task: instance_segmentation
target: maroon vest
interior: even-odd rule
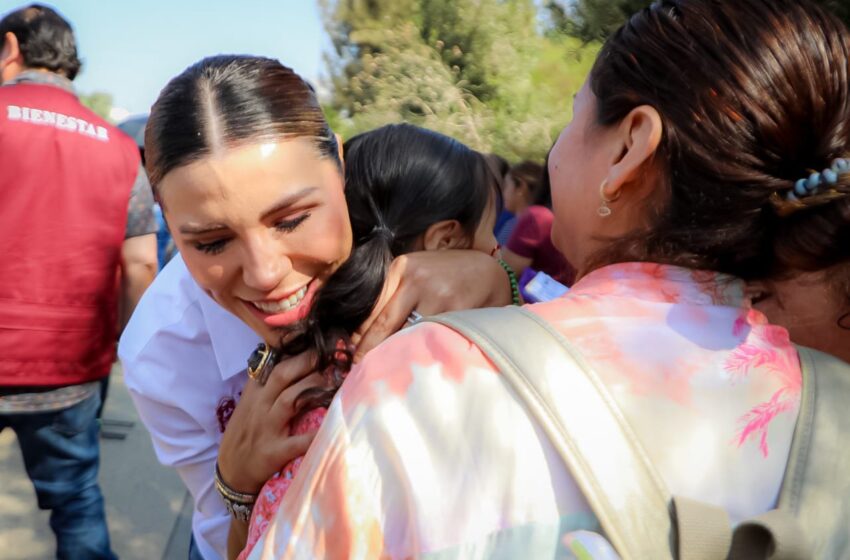
[[[125,235],[129,198],[140,161],[135,142],[84,107],[72,93],[55,86],[23,83],[0,87],[0,386],[49,386],[75,384],[99,379],[109,374],[116,342],[120,252]]]

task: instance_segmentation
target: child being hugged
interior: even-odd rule
[[[335,394],[352,364],[351,336],[369,317],[381,294],[392,258],[409,252],[426,250],[471,249],[498,256],[498,246],[493,231],[500,201],[499,181],[492,175],[482,155],[450,137],[408,124],[386,126],[355,136],[344,145],[345,173],[345,191],[354,240],[353,252],[320,289],[306,318],[288,329],[279,354],[285,357],[312,350],[317,354],[317,370],[327,372],[329,389],[308,389],[298,396],[297,407],[304,412],[292,423],[291,434],[302,434],[318,429]],[[246,558],[273,516],[297,471],[303,458],[298,458],[287,465],[264,485],[253,508],[246,547],[238,557]]]

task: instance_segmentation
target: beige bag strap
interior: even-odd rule
[[[618,407],[597,375],[568,341],[537,316],[521,308],[506,308],[473,310],[443,315],[427,319],[452,328],[477,345],[491,360],[549,438],[595,513],[607,537],[624,560],[671,559],[675,538],[670,515],[671,499],[665,487]]]
[[[814,413],[818,382],[814,373],[815,363],[812,351],[804,348],[797,348],[800,354],[803,386],[800,410],[784,479],[778,508],[743,522],[732,532],[726,511],[720,508],[680,497],[674,498],[678,539],[678,559],[683,560],[707,560],[727,557],[723,551],[728,551],[728,557],[745,559],[752,558],[776,560],[798,560],[812,557],[808,539],[795,515],[803,485],[803,474],[811,450]]]
[[[677,538],[677,560],[717,560],[726,558],[732,544],[732,533],[731,524],[727,512],[721,508],[683,497],[673,497]]]
[[[803,374],[803,385],[800,411],[779,502],[779,509],[793,514],[811,545],[814,558],[850,558],[850,441],[850,365],[833,356],[804,347],[798,347]]]
[[[772,560],[796,560],[814,558],[850,558],[850,447],[846,444],[850,430],[850,415],[846,412],[850,399],[850,365],[828,354],[798,346],[802,375],[801,402],[790,453],[777,508],[743,522],[735,529],[729,558],[766,558]],[[716,539],[720,533],[699,522],[711,507],[698,504],[699,514],[679,515],[678,523],[683,556],[694,548],[693,542],[685,543],[689,535],[700,534]]]
[[[683,560],[714,560],[728,558],[765,558],[773,560],[794,560],[812,558],[809,544],[813,537],[817,558],[850,558],[850,450],[841,435],[850,433],[850,414],[845,414],[850,397],[850,365],[820,352],[799,348],[803,373],[803,397],[778,509],[743,522],[733,533],[724,509],[680,497],[672,499],[623,416],[597,375],[570,343],[537,316],[521,308],[475,310],[449,314],[428,319],[452,328],[476,344],[491,360],[546,433],[595,512],[608,538],[623,558],[679,558]],[[554,367],[558,375],[545,375]]]
[[[812,558],[808,542],[797,521],[790,512],[782,510],[772,510],[741,523],[732,531],[727,512],[719,507],[680,497],[674,498],[678,539],[678,560],[719,560],[728,558],[738,560],[804,560]]]

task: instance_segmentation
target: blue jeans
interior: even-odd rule
[[[204,559],[200,552],[198,548],[193,534],[192,535],[190,541],[188,556],[188,560],[204,560]]]
[[[17,434],[27,473],[35,488],[39,509],[51,509],[50,524],[57,541],[57,559],[116,559],[110,548],[103,499],[97,482],[99,463],[99,424],[96,416],[101,400],[99,392],[69,408],[53,412],[0,415],[0,432],[8,426]]]

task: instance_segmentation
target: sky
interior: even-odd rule
[[[324,69],[322,52],[330,47],[321,22],[316,0],[40,0],[57,10],[74,28],[84,69],[74,82],[77,90],[83,93],[102,91],[112,94],[115,110],[112,116],[116,121],[129,114],[146,113],[167,81],[204,56],[222,53],[254,54],[277,58],[317,86]],[[32,2],[21,3],[0,0],[0,15]]]

